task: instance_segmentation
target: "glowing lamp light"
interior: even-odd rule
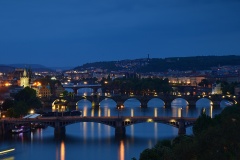
[[[153,119],[147,119],[147,122],[153,122]]]
[[[5,86],[10,86],[11,85],[8,81],[7,83],[6,81]]]
[[[171,119],[170,121],[171,123],[175,123],[177,121],[175,119]]]
[[[33,86],[41,86],[41,83],[39,82],[35,82],[34,81]]]
[[[34,110],[30,110],[30,114],[34,114]]]
[[[128,118],[124,120],[127,122],[130,122],[130,119]]]

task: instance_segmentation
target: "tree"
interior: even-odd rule
[[[36,96],[36,92],[35,90],[28,87],[25,88],[17,93],[14,98],[15,98],[14,101],[7,100],[4,105],[4,106],[6,105],[5,109],[7,109],[7,115],[11,117],[19,117],[28,114],[28,112],[32,109],[38,109],[42,107],[42,104],[40,100]]]
[[[3,102],[2,107],[2,109],[5,111],[9,109],[10,108],[14,107],[14,100],[8,99],[7,99]]]
[[[140,155],[140,160],[153,160],[167,159],[171,160],[173,159],[182,160],[188,159],[192,160],[199,159],[239,159],[240,155],[240,135],[239,137],[240,129],[240,106],[232,106],[230,107],[226,107],[222,112],[222,113],[216,116],[212,119],[208,116],[206,114],[203,109],[201,114],[195,123],[193,127],[194,136],[179,136],[174,139],[171,143],[158,143],[151,149],[145,149]]]
[[[36,91],[35,90],[30,88],[31,87],[27,87],[17,93],[14,98],[16,101],[23,101],[27,102],[29,99],[37,97],[36,96]]]
[[[210,125],[212,121],[211,117],[210,117],[206,114],[205,109],[202,109],[201,114],[197,120],[194,124],[193,127],[193,131],[194,135],[198,135],[199,134],[203,131],[207,129]]]
[[[208,87],[209,83],[210,82],[206,79],[202,79],[200,83],[197,85],[204,87]]]
[[[172,150],[172,146],[171,141],[167,140],[163,140],[163,141],[158,142],[154,147],[150,149],[145,149],[140,155],[140,159],[138,160],[160,160],[164,159],[169,160],[174,159],[174,156]]]

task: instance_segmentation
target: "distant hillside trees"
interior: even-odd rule
[[[177,57],[161,59],[156,59],[158,58],[152,59],[150,60],[149,65],[141,67],[141,68],[136,71],[140,72],[161,72],[171,70],[177,70],[181,71],[190,70],[210,70],[212,66],[213,67],[227,65],[239,65],[240,57],[240,56],[230,55],[232,56],[206,56],[186,57]]]
[[[105,79],[103,79],[102,83],[103,87],[103,91],[106,92],[114,91],[120,94],[124,94],[131,95],[129,94],[144,95],[151,94],[168,93],[172,91],[172,89],[169,83],[168,79],[150,78],[143,79],[133,78],[117,78],[112,81]],[[107,84],[106,82],[107,80]]]
[[[87,68],[98,68],[105,69],[109,71],[126,70],[131,70],[139,73],[156,72],[165,72],[169,70],[176,70],[180,71],[193,70],[209,70],[213,67],[228,65],[240,65],[239,63],[240,59],[240,56],[232,55],[228,55],[230,56],[202,56],[186,57],[182,57],[160,58],[154,58],[150,59],[147,61],[147,65],[141,65],[140,62],[138,66],[129,64],[130,65],[126,68],[120,64],[125,61],[124,60],[120,61],[119,61],[97,62],[84,64],[73,69],[77,70],[83,70]],[[131,60],[131,63],[135,61]],[[118,63],[119,65],[115,65]]]

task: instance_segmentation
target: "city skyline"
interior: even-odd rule
[[[87,63],[102,61],[113,61],[127,59],[147,58],[148,54],[153,58],[219,55],[240,55],[240,25],[239,12],[240,2],[236,0],[226,0],[193,2],[186,0],[180,2],[176,0],[168,1],[161,0],[145,1],[108,1],[110,0],[100,1],[93,0],[88,2],[82,1],[32,1],[28,0],[20,1],[0,1],[0,17],[1,21],[0,28],[0,51],[1,55],[0,64],[14,64],[18,63],[35,64],[41,64],[48,67],[78,66]]]

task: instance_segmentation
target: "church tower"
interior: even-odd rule
[[[29,77],[25,68],[23,74],[20,78],[20,86],[24,87],[24,88],[29,86]]]

